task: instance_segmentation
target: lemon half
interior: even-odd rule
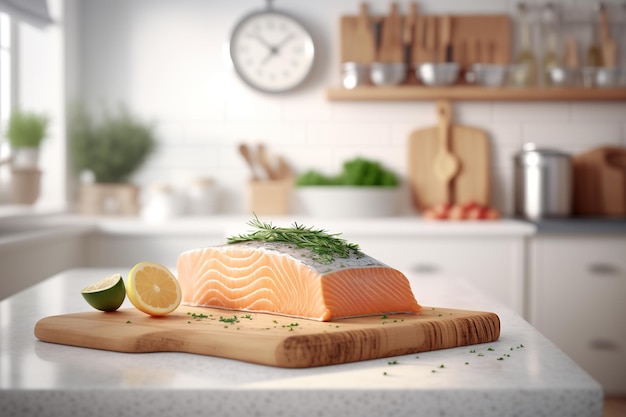
[[[126,296],[126,292],[124,282],[120,274],[114,274],[88,286],[82,289],[81,293],[84,299],[93,307],[102,311],[108,312],[117,310],[122,304]]]
[[[139,310],[152,316],[163,316],[172,312],[179,306],[182,298],[182,293],[178,281],[171,271],[166,267],[157,263],[145,261],[137,264],[132,268],[128,276],[127,283],[127,289],[128,297],[132,304]]]

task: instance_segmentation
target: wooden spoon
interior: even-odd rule
[[[277,174],[264,145],[262,143],[257,145],[257,150],[258,160],[266,176],[270,180],[274,180],[278,179],[279,175]]]
[[[451,181],[459,170],[459,162],[457,158],[450,150],[451,118],[451,106],[449,102],[445,101],[441,101],[437,103],[438,121],[438,130],[439,149],[434,159],[434,168],[435,174],[440,180],[446,184],[445,203],[451,203]]]
[[[245,144],[239,144],[239,153],[243,156],[251,171],[252,175],[252,180],[255,181],[259,180],[259,176],[257,174],[256,170],[256,166],[252,152],[249,147]]]

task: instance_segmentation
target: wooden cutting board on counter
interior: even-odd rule
[[[490,206],[490,155],[489,140],[487,132],[481,129],[452,123],[449,130],[449,149],[459,162],[459,170],[449,184],[441,181],[434,168],[434,163],[439,147],[438,126],[420,129],[411,133],[408,140],[407,160],[408,177],[413,197],[414,205],[417,210],[422,210],[447,201],[447,187],[450,187],[451,203],[460,203],[473,202],[486,206]]]
[[[160,318],[150,317],[134,309],[124,309],[109,313],[95,311],[46,317],[37,322],[34,331],[36,337],[45,342],[128,353],[151,352],[183,352],[214,356],[286,368],[302,368],[345,363],[496,341],[500,333],[500,319],[495,313],[427,307],[418,315],[401,314],[384,316],[373,316],[323,322],[274,315],[182,306],[170,315]],[[232,324],[228,321],[235,316],[238,320]],[[203,314],[203,318],[193,318],[194,314]]]
[[[612,147],[601,147],[576,155],[572,158],[573,172],[573,213],[578,216],[595,216],[622,217],[626,216],[626,148],[614,146]]]

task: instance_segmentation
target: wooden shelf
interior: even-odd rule
[[[409,86],[391,87],[362,86],[351,90],[342,88],[330,88],[326,90],[327,99],[334,101],[423,101],[446,100],[471,101],[626,101],[626,88],[622,87],[616,88],[592,88],[578,87],[574,88],[556,87],[538,87],[526,88],[504,87],[492,88],[488,87],[466,86],[438,87]]]

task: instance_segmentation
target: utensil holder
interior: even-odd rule
[[[262,215],[283,215],[288,213],[290,208],[291,192],[293,185],[292,180],[250,180],[248,184],[248,193],[247,206],[249,211]]]
[[[40,192],[41,170],[37,169],[21,168],[13,168],[11,175],[11,202],[17,204],[33,205],[39,197]]]

